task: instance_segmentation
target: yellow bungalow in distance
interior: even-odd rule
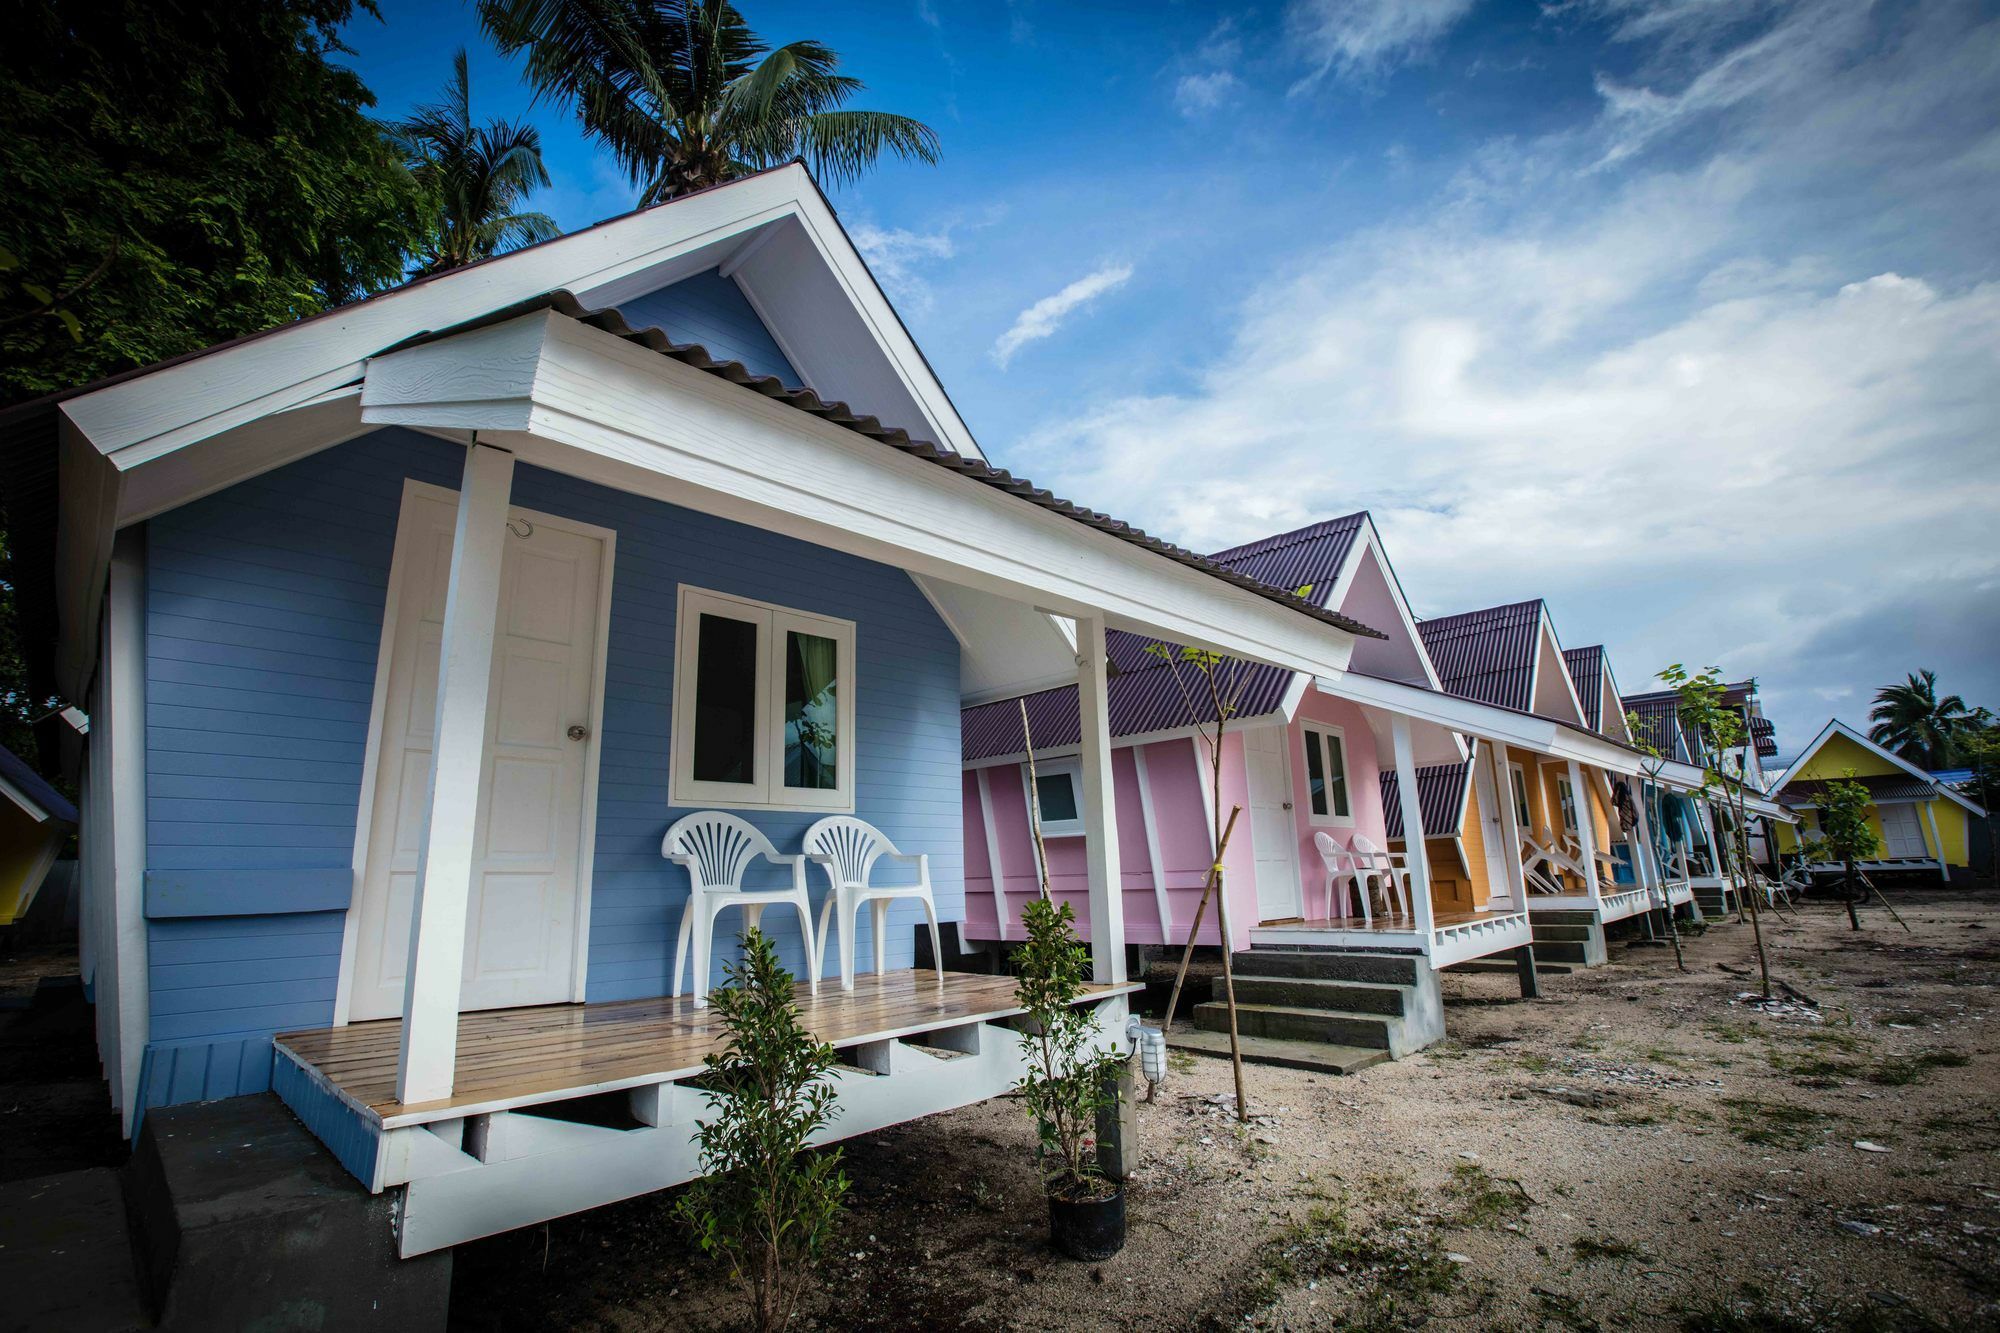
[[[1800,826],[1779,826],[1781,852],[1798,852],[1801,834],[1811,835],[1818,830],[1818,803],[1827,783],[1850,776],[1868,788],[1872,800],[1868,818],[1883,846],[1879,858],[1862,864],[1863,870],[1933,870],[1947,882],[1956,867],[1962,874],[1969,865],[1973,824],[1987,813],[1969,799],[1837,719],[1832,719],[1783,774],[1775,795],[1780,802],[1803,815]],[[1822,873],[1832,873],[1838,868],[1829,866]]]

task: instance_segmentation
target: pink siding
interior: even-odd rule
[[[1174,927],[1171,937],[1162,935],[1134,749],[1120,746],[1113,751],[1114,792],[1121,861],[1126,940],[1136,944],[1182,943],[1195,911],[1210,859],[1202,790],[1190,741],[1174,740],[1146,746],[1155,822]],[[963,785],[964,835],[966,855],[966,935],[972,939],[998,939],[985,827],[981,811],[977,774],[983,770],[989,784],[1008,910],[1007,939],[1020,939],[1020,908],[1039,890],[1027,813],[1024,770],[1018,764],[1006,764],[966,772]],[[1079,936],[1091,938],[1083,838],[1071,836],[1046,838],[1052,893],[1075,909]],[[1239,844],[1230,857],[1231,879],[1249,887],[1250,857],[1244,823],[1239,823]],[[1233,741],[1224,750],[1237,772],[1224,778],[1225,799],[1243,800],[1240,749]],[[1217,942],[1212,905],[1203,930],[1204,942]],[[1237,911],[1238,943],[1247,943],[1247,928]]]

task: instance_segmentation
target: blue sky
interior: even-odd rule
[[[1365,506],[1374,512],[1419,615],[1543,595],[1568,645],[1605,641],[1626,690],[1675,659],[1758,675],[1786,747],[1803,744],[1831,711],[1860,723],[1872,688],[1929,665],[1953,688],[2000,709],[2000,271],[1992,221],[2000,208],[2000,8],[1964,0],[1916,5],[1839,0],[1282,0],[1259,6],[914,0],[834,7],[749,0],[744,12],[768,38],[820,37],[870,86],[862,104],[921,117],[944,139],[941,167],[889,165],[832,197],[989,455],[1063,493],[1208,550]],[[355,22],[353,60],[391,116],[434,94],[459,43],[471,47],[475,112],[539,123],[555,187],[538,202],[568,228],[629,208],[632,189],[483,42],[469,4],[384,2],[385,23]]]

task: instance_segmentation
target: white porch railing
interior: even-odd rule
[[[1436,926],[1431,933],[1429,959],[1432,969],[1441,969],[1454,964],[1528,945],[1532,942],[1532,926],[1528,914],[1523,912],[1497,913],[1485,918]]]
[[[1648,910],[1654,905],[1652,891],[1642,886],[1614,893],[1604,894],[1599,899],[1600,919],[1607,923],[1636,915]]]

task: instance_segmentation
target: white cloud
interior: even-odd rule
[[[949,225],[929,233],[900,228],[884,228],[863,220],[848,228],[850,238],[889,293],[916,313],[930,308],[934,296],[921,271],[928,263],[953,258],[955,250]]]
[[[1003,369],[1023,345],[1052,336],[1068,316],[1103,295],[1121,286],[1131,278],[1134,269],[1128,264],[1110,264],[1070,283],[1053,295],[1044,298],[1024,309],[994,344],[992,356]]]
[[[1176,108],[1183,116],[1194,118],[1215,110],[1235,91],[1239,83],[1235,75],[1226,69],[1186,75],[1176,83],[1174,98]]]
[[[1781,60],[1769,39],[1804,11],[1781,7],[1774,25],[1730,45],[1707,33],[1656,56],[1678,109],[1638,125],[1628,104],[1541,142],[1491,144],[1419,218],[1271,262],[1212,352],[1170,391],[1103,397],[1028,439],[1019,470],[1201,550],[1369,507],[1420,615],[1546,595],[1568,643],[1609,642],[1624,687],[1637,690],[1666,661],[1697,661],[1760,677],[1788,747],[1880,684],[1930,664],[1976,703],[2000,704],[2000,550],[1990,537],[2000,505],[1992,423],[2000,420],[2000,291],[1965,220],[2000,212],[2000,129],[1961,110],[2000,99],[1999,24],[1927,12],[1894,38],[1847,26],[1847,46],[1794,46]],[[1627,7],[1662,32],[1658,7]],[[1804,77],[1839,64],[1840,79]]]
[[[1296,88],[1306,88],[1331,73],[1347,78],[1368,78],[1420,57],[1472,9],[1476,0],[1293,0],[1285,15],[1288,32],[1313,70]]]

